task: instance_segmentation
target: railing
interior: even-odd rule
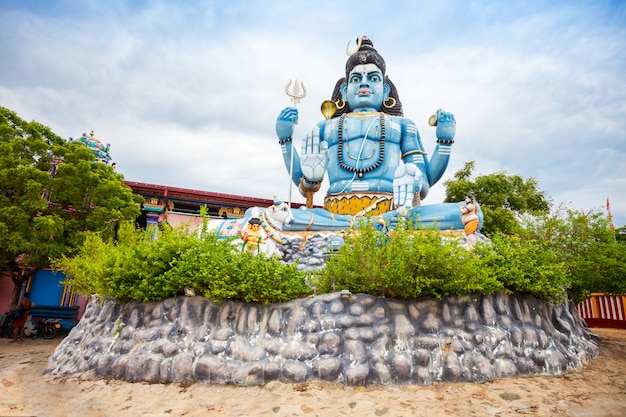
[[[626,295],[606,295],[602,293],[593,293],[582,303],[577,306],[577,310],[581,316],[586,322],[589,327],[601,327],[626,329]]]

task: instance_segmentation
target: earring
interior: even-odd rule
[[[342,99],[337,99],[339,100],[335,101],[336,106],[339,110],[344,108],[346,104],[346,101]]]
[[[389,97],[383,101],[383,105],[384,107],[389,109],[394,107],[396,104],[397,103],[395,98],[391,97]],[[389,102],[390,104],[387,103]]]

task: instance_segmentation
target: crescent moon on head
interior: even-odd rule
[[[357,40],[357,45],[355,50],[351,52],[349,50],[350,45],[351,41],[348,41],[346,48],[346,52],[347,56],[350,56],[359,51],[359,50],[362,45],[363,37],[358,37]]]

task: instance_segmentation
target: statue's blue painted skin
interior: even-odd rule
[[[437,111],[437,145],[430,159],[424,150],[416,125],[408,118],[380,113],[383,103],[390,99],[391,86],[385,81],[383,70],[373,63],[364,63],[353,66],[340,88],[341,98],[349,107],[349,112],[342,117],[336,117],[322,121],[302,142],[300,154],[293,149],[291,139],[299,114],[295,107],[287,107],[280,114],[276,123],[276,133],[282,145],[284,161],[293,181],[304,196],[308,190],[317,188],[326,173],[329,181],[327,196],[348,193],[386,193],[393,196],[394,210],[383,216],[393,224],[397,219],[397,209],[418,217],[425,227],[462,230],[458,203],[442,204],[430,206],[412,207],[414,193],[419,193],[421,200],[426,197],[430,188],[442,177],[448,164],[453,140],[456,132],[456,123],[453,115],[441,110]],[[306,226],[311,230],[335,230],[343,228],[354,216],[348,215],[338,216],[321,209],[294,210],[296,223],[285,230],[302,230]],[[340,149],[340,137],[344,143]]]
[[[330,213],[326,210],[319,208],[308,209],[302,208],[292,211],[295,219],[293,224],[283,226],[283,231],[300,231],[304,230],[317,231],[332,231],[348,229],[357,226],[359,220],[350,215],[339,215]],[[459,207],[461,203],[445,203],[426,205],[410,209],[404,217],[413,221],[414,227],[434,228],[442,230],[457,230],[462,231],[464,227],[459,214]],[[399,219],[398,210],[393,210],[382,215],[386,223],[393,230],[397,224]],[[479,231],[483,224],[483,214],[479,206]]]

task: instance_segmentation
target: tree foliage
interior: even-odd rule
[[[522,292],[531,294],[539,298],[556,302],[565,301],[568,284],[567,269],[554,251],[544,250],[543,242],[529,239],[523,242],[519,237],[509,237],[497,233],[489,244],[478,243],[470,250],[460,246],[458,239],[441,236],[437,230],[414,230],[411,226],[395,230],[385,244],[380,244],[380,234],[371,227],[362,228],[329,260],[324,269],[319,272],[317,282],[319,291],[324,292],[346,289],[354,293],[366,293],[379,296],[410,299],[422,296],[441,296]]]
[[[479,203],[484,215],[483,233],[489,236],[498,232],[508,234],[520,232],[515,215],[521,213],[531,213],[535,214],[544,212],[550,209],[550,201],[543,191],[539,189],[537,181],[533,178],[525,179],[518,175],[509,175],[504,171],[478,176],[474,178],[472,176],[475,165],[474,161],[466,162],[463,168],[455,173],[453,178],[445,182],[446,190],[445,202],[456,202],[464,199],[467,192],[471,189],[475,194],[475,199]]]
[[[551,212],[524,219],[520,236],[523,242],[542,242],[543,250],[555,253],[560,261],[565,265],[570,290],[575,301],[580,302],[592,292],[601,292],[609,294],[626,294],[626,242],[618,240],[610,225],[609,219],[602,213],[592,212],[585,214],[573,210],[569,210],[559,207]]]
[[[50,260],[65,255],[71,254],[82,244],[85,230],[99,231],[106,239],[114,236],[116,224],[125,219],[135,219],[140,213],[140,197],[133,194],[131,189],[123,184],[123,176],[114,172],[110,166],[94,162],[94,154],[82,143],[66,141],[38,122],[25,122],[12,111],[0,106],[0,234],[3,238],[3,243],[0,247],[0,270],[16,270],[15,261],[19,256],[31,274],[50,265]],[[29,276],[14,274],[15,291],[12,298],[13,304],[17,299],[22,281]]]
[[[388,236],[369,224],[364,224],[346,235],[346,244],[330,256],[324,268],[308,277],[293,264],[240,252],[229,240],[219,239],[215,234],[192,235],[182,228],[172,229],[166,226],[159,234],[159,239],[153,242],[149,233],[135,229],[129,222],[121,225],[116,242],[103,240],[100,233],[89,233],[76,256],[65,256],[56,261],[55,267],[69,277],[68,281],[78,293],[140,301],[159,300],[181,294],[186,287],[208,298],[264,303],[281,302],[312,294],[346,290],[353,292],[400,299],[412,299],[424,296],[459,296],[481,294],[524,292],[548,301],[561,302],[568,297],[579,303],[589,292],[626,293],[626,244],[613,239],[607,220],[600,215],[581,216],[568,211],[565,216],[553,213],[523,218],[521,233],[514,235],[494,234],[489,243],[476,243],[471,250],[460,246],[458,238],[440,234],[437,230],[416,229],[403,221]]]
[[[483,262],[483,267],[488,269],[497,279],[507,291],[521,292],[531,294],[538,298],[555,302],[563,302],[567,296],[566,292],[569,286],[569,279],[566,266],[557,253],[549,249],[544,241],[533,239],[522,240],[518,235],[505,235],[500,232],[492,236],[490,245],[477,245],[474,249],[480,256]]]

